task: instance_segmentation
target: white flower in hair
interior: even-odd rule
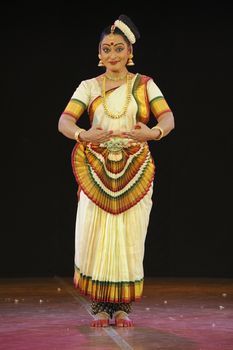
[[[116,20],[114,23],[115,27],[118,27],[124,34],[128,39],[132,45],[133,44],[137,41],[136,40],[135,35],[133,33],[127,25],[123,22],[119,20]]]

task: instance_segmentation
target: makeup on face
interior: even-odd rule
[[[124,69],[128,60],[129,53],[129,49],[128,45],[120,35],[116,35],[112,36],[113,35],[107,35],[103,40],[100,45],[100,49],[101,57],[103,63],[107,70],[120,71]]]

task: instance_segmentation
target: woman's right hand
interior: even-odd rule
[[[80,132],[79,137],[80,141],[86,142],[90,142],[96,144],[97,144],[108,141],[111,137],[113,133],[113,130],[107,131],[103,129],[98,125],[94,125],[96,126],[92,126],[89,130]]]

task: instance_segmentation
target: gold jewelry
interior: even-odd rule
[[[98,64],[99,67],[103,67],[104,65],[101,59]]]
[[[105,74],[103,77],[102,88],[102,102],[104,109],[105,114],[109,117],[115,119],[116,119],[120,118],[126,114],[127,109],[130,102],[131,96],[131,78],[130,74],[127,74],[126,78],[127,80],[127,88],[126,99],[123,107],[121,112],[117,113],[115,113],[109,110],[109,107],[107,106],[106,97],[105,85],[106,83],[106,78]]]
[[[160,127],[156,125],[157,126],[152,127],[152,131],[154,129],[158,129],[160,132],[159,138],[158,136],[155,140],[159,140],[163,137],[164,133],[163,129]]]
[[[111,32],[110,36],[113,40],[114,37],[115,25],[114,23],[111,27]]]
[[[105,75],[108,80],[117,81],[124,80],[126,77],[128,73],[127,71],[126,74],[122,76],[117,77],[113,77],[107,74],[105,74]]]
[[[74,137],[77,142],[81,142],[81,140],[79,138],[79,134],[83,131],[85,131],[85,129],[79,128],[75,131]]]
[[[104,65],[102,61],[101,56],[102,55],[98,54],[99,60],[100,60],[98,64],[99,67],[103,67]]]
[[[131,53],[129,56],[127,63],[127,66],[131,66],[135,65],[132,59],[133,58],[133,54]]]

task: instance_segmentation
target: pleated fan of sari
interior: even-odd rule
[[[80,188],[96,205],[107,212],[114,214],[119,214],[127,210],[138,203],[144,197],[148,191],[154,178],[155,166],[147,143],[137,144],[128,147],[124,147],[120,150],[113,152],[107,148],[92,144],[87,144],[80,143],[75,146],[72,153],[72,165],[74,174]]]

